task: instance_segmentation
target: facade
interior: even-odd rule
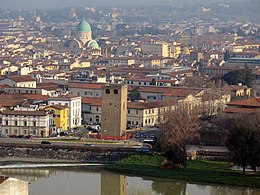
[[[141,47],[141,51],[145,54],[151,54],[155,56],[170,57],[170,49],[168,44],[166,43],[153,43],[151,44],[142,44]]]
[[[1,133],[4,135],[31,135],[41,137],[46,137],[50,135],[50,129],[52,124],[51,123],[50,116],[46,111],[33,108],[17,107],[13,109],[6,109],[4,110],[0,113],[1,117],[1,127]]]
[[[0,84],[4,84],[9,86],[12,87],[23,87],[32,88],[36,88],[36,80],[30,77],[30,76],[25,75],[23,76],[11,76],[5,77],[1,79],[0,80]]]
[[[251,88],[249,88],[246,86],[233,85],[229,85],[225,87],[224,86],[223,90],[229,92],[231,94],[231,98],[237,98],[246,97],[250,97],[251,95]]]
[[[48,99],[48,105],[61,105],[67,107],[68,107],[68,128],[76,128],[81,126],[81,97],[77,96],[69,95],[63,95],[56,97],[52,97]]]
[[[68,128],[68,108],[64,106],[60,105],[50,105],[52,106],[47,106],[44,110],[51,112],[52,116],[53,122],[57,131],[67,130]]]
[[[103,86],[102,90],[101,115],[101,132],[102,137],[110,136],[115,137],[119,136],[123,136],[126,130],[127,105],[127,85],[119,84],[112,84],[104,86]]]
[[[105,84],[97,83],[91,83],[73,82],[69,82],[68,85],[68,90],[71,94],[75,96],[88,97],[94,97],[99,98],[101,97],[102,87]]]
[[[189,91],[181,96],[164,97],[165,99],[157,101],[139,102],[127,102],[127,117],[126,122],[127,128],[144,127],[155,126],[159,124],[161,118],[164,114],[167,111],[171,108],[173,108],[178,105],[185,105],[191,108],[196,108],[204,109],[205,113],[212,115],[216,114],[225,108],[226,103],[230,102],[230,95],[226,94],[208,91],[194,92]],[[102,99],[98,98],[83,98],[82,107],[82,113],[84,120],[87,124],[92,123],[98,123],[103,120],[104,115],[101,106]],[[110,113],[112,117],[114,112],[110,110],[113,108],[105,107],[106,111]],[[115,119],[110,119],[113,121]],[[102,121],[101,124],[102,127]]]

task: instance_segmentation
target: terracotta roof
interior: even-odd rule
[[[22,105],[27,101],[25,100],[12,100],[4,99],[0,99],[0,106],[5,107],[14,107],[18,105]]]
[[[35,79],[27,75],[22,75],[24,76],[10,76],[6,77],[10,79],[11,80],[12,80],[16,82],[24,82],[33,81],[37,81]]]
[[[43,110],[27,111],[17,110],[5,109],[7,110],[3,110],[2,113],[4,115],[18,115],[33,116],[45,116],[48,114]]]
[[[101,98],[97,98],[83,97],[82,100],[82,104],[88,104],[96,106],[101,106],[102,99]]]
[[[101,89],[103,85],[104,85],[106,84],[98,83],[82,83],[76,82],[74,83],[70,82],[69,84],[68,82],[68,87],[71,88],[77,88],[92,89]]]
[[[48,83],[41,83],[37,84],[37,87],[36,88],[40,89],[51,90],[55,90],[60,88],[60,86],[59,85],[55,83],[50,82]]]
[[[71,94],[66,94],[68,95],[63,95],[55,97],[49,97],[48,100],[71,100],[71,99],[80,97],[81,99],[81,96],[75,96]]]
[[[48,95],[34,94],[22,94],[24,98],[28,99],[29,100],[40,100],[47,101],[49,97]]]
[[[167,87],[151,86],[138,86],[138,90],[141,92],[146,92],[159,93],[163,93],[168,92],[173,88],[171,87]],[[128,91],[131,91],[134,87],[135,86],[128,86]]]
[[[230,91],[235,91],[247,89],[247,87],[235,85],[229,85],[225,87],[224,86],[223,90]]]
[[[173,89],[170,91],[163,94],[164,96],[177,97],[186,97],[191,94],[194,95],[196,95],[202,91],[203,90],[193,89],[187,89],[184,88],[180,89]]]
[[[250,107],[259,107],[260,109],[260,97],[256,97],[258,98],[252,98],[240,100],[228,103],[226,104],[229,106],[242,106],[247,107],[245,106]]]
[[[15,93],[10,93],[8,94],[0,94],[0,102],[2,102],[2,100],[26,100],[26,99],[23,94]]]
[[[224,111],[227,113],[242,113],[246,114],[258,112],[260,111],[260,107],[259,109],[249,108],[228,108]]]

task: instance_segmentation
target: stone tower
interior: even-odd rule
[[[110,84],[102,87],[102,91],[101,118],[101,135],[102,137],[111,136],[111,137],[120,136],[124,135],[126,130],[127,106],[127,85],[123,84]]]

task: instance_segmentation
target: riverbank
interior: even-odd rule
[[[243,186],[260,188],[260,173],[256,174],[251,172],[243,176],[241,171],[232,170],[227,162],[211,161],[202,160],[188,161],[188,167],[185,169],[181,167],[176,166],[172,169],[163,169],[159,168],[160,163],[165,159],[161,156],[143,155],[132,155],[112,165],[105,166],[105,169],[116,172],[126,173],[130,174],[134,174],[140,176],[148,176],[161,178],[174,179],[181,180],[193,183],[194,182],[211,183],[229,185]]]
[[[82,161],[76,160],[71,160],[55,159],[48,159],[32,158],[25,158],[9,157],[1,157],[0,160],[0,164],[5,164],[11,162],[20,162],[37,163],[82,163]]]

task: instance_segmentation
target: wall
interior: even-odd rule
[[[14,157],[21,158],[30,158],[45,159],[72,160],[84,162],[95,163],[93,162],[102,163],[110,163],[115,162],[124,158],[130,154],[133,154],[138,152],[143,153],[143,151],[139,148],[120,148],[114,147],[108,148],[80,146],[65,146],[49,145],[33,144],[35,145],[30,144],[29,146],[25,144],[19,144],[19,146],[16,144],[0,143],[0,158]]]

